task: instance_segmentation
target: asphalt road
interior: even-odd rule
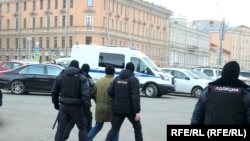
[[[0,109],[0,141],[53,141],[56,130],[52,130],[52,126],[55,120],[57,113],[52,104],[50,95],[46,94],[13,95],[8,92],[4,91],[3,100],[3,105]],[[153,98],[141,97],[141,105],[142,109],[141,114],[142,129],[144,141],[166,141],[166,128],[167,124],[189,124],[192,112],[197,99],[192,97],[175,96],[171,95],[165,95],[160,98]],[[134,141],[134,136],[133,128],[132,126],[127,119],[126,119],[121,128],[120,133],[120,137],[119,141]],[[97,135],[94,140],[97,141],[104,141],[107,133],[110,128],[110,123],[106,123],[101,131]],[[75,126],[72,131],[68,141],[74,141],[78,140],[78,131]],[[93,103],[92,111],[94,112],[95,104]],[[95,124],[95,121],[92,122]]]

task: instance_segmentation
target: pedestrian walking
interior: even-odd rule
[[[89,91],[89,95],[95,102],[95,98],[93,94],[94,85],[94,81],[93,81],[91,76],[89,74],[90,68],[89,64],[84,64],[82,65],[80,70],[82,75],[83,75],[88,79]],[[91,105],[90,107],[85,109],[85,111],[87,119],[87,132],[89,132],[89,130],[90,130],[92,126],[92,122],[93,118],[91,110]],[[75,123],[72,118],[72,120],[68,123],[68,124],[65,130],[64,135],[65,140],[67,140],[69,137],[71,131],[74,127]]]
[[[92,127],[88,134],[88,141],[92,141],[94,138],[102,128],[105,122],[110,122],[111,124],[112,118],[112,98],[108,95],[107,90],[114,77],[115,71],[114,67],[110,65],[109,65],[105,67],[105,71],[106,75],[103,77],[97,80],[94,87],[94,94],[96,98],[95,117],[96,122],[94,127]],[[112,141],[118,141],[119,136],[119,132],[118,132],[114,140]]]
[[[79,137],[79,141],[87,141],[87,122],[85,110],[87,107],[88,109],[90,105],[89,88],[87,78],[80,74],[79,63],[77,60],[72,60],[70,63],[69,67],[65,68],[59,75],[56,79],[53,86],[52,91],[52,100],[55,109],[59,110],[57,130],[55,136],[55,141],[65,141],[64,134],[65,129],[70,121],[72,118],[76,124],[79,131],[78,135]],[[59,98],[59,94],[60,92],[60,96]]]
[[[136,141],[143,141],[142,132],[142,128],[140,120],[140,113],[141,109],[140,102],[140,86],[139,81],[134,75],[134,65],[132,62],[128,62],[126,65],[125,69],[120,72],[119,76],[118,76],[113,80],[108,89],[108,92],[109,96],[113,98],[113,107],[112,105],[113,111],[112,126],[107,135],[105,141],[113,141],[113,140],[119,131],[122,124],[125,118],[126,118],[130,121],[133,126],[134,130],[135,138]]]
[[[250,124],[250,87],[239,79],[240,68],[239,64],[235,61],[231,61],[227,63],[223,66],[221,78],[209,83],[207,87],[203,91],[196,104],[191,118],[191,125],[218,125],[216,124],[224,125],[228,124],[233,125],[233,124],[237,125],[242,124]]]

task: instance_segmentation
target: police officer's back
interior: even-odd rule
[[[245,83],[238,79],[240,71],[240,66],[236,61],[232,61],[225,64],[223,68],[221,78],[218,79],[208,84],[208,86],[202,93],[195,107],[191,120],[192,125],[198,124],[202,125],[203,124],[250,124],[250,95],[249,86],[245,84]]]
[[[58,124],[57,130],[55,138],[55,141],[59,141],[64,140],[64,131],[71,119],[73,119],[77,126],[79,130],[79,140],[84,141],[88,140],[87,139],[87,124],[85,111],[86,107],[90,107],[90,102],[89,91],[88,82],[86,77],[80,74],[79,64],[77,60],[72,60],[69,66],[62,71],[56,79],[53,86],[52,91],[52,101],[54,105],[55,109],[59,109]],[[60,94],[60,100],[59,97],[59,92]],[[59,105],[60,102],[60,107]]]

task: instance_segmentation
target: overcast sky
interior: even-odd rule
[[[145,0],[143,1],[153,2],[157,5],[161,5],[174,12],[174,16],[181,17],[179,16],[185,17],[189,20],[187,21],[196,20],[211,20],[217,20],[222,21],[223,17],[225,18],[226,23],[228,23],[232,26],[245,25],[249,27],[250,27],[250,0]]]

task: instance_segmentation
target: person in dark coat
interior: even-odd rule
[[[92,81],[92,77],[89,74],[90,68],[89,64],[83,64],[81,67],[80,71],[82,75],[84,75],[86,78],[87,76],[89,88],[89,94],[91,98],[95,101],[95,98],[93,94],[94,84],[95,86],[93,79]],[[87,108],[89,109],[85,109],[86,114],[87,118],[87,132],[89,132],[92,127],[92,122],[93,118],[91,110],[91,107]],[[64,137],[66,141],[69,137],[71,131],[74,127],[75,123],[73,120],[71,120],[65,130],[64,135]]]
[[[96,98],[95,117],[96,123],[94,127],[92,127],[88,134],[88,141],[92,141],[94,138],[102,128],[105,122],[111,122],[112,120],[112,103],[113,99],[108,95],[107,90],[110,84],[113,80],[115,74],[115,70],[113,66],[109,65],[105,67],[105,71],[106,75],[103,77],[97,80],[94,87],[94,94]],[[118,141],[119,137],[119,133],[118,133],[113,141]]]
[[[88,82],[86,77],[80,74],[79,63],[78,61],[74,60],[73,59],[70,63],[69,67],[65,68],[58,76],[56,79],[52,88],[52,103],[54,104],[54,108],[58,110],[59,110],[58,119],[58,125],[55,137],[55,141],[64,141],[64,133],[65,129],[70,121],[71,120],[73,119],[74,123],[76,124],[79,131],[78,135],[79,137],[79,141],[87,141],[87,124],[86,113],[85,109],[90,107],[90,103],[89,90]]]
[[[140,113],[141,109],[140,102],[140,85],[139,81],[134,75],[134,65],[132,62],[128,62],[126,65],[125,69],[120,72],[119,76],[118,76],[113,80],[108,89],[108,92],[109,96],[113,98],[113,107],[112,105],[113,113],[112,126],[107,135],[105,141],[113,141],[113,140],[117,134],[125,118],[126,118],[130,121],[133,126],[134,130],[135,138],[136,141],[141,141],[143,140],[142,133],[142,128],[140,120]]]
[[[233,125],[234,124],[250,124],[250,87],[242,81],[238,79],[240,71],[240,65],[235,61],[230,61],[223,66],[221,78],[209,83],[202,93],[197,102],[194,109],[191,119],[191,125],[212,125],[223,124],[221,125],[229,124]]]

